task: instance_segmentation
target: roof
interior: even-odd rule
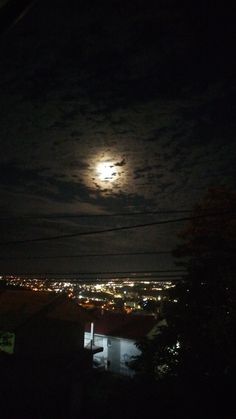
[[[119,337],[130,339],[137,340],[147,335],[154,327],[157,323],[157,320],[153,316],[125,314],[121,313],[114,313],[105,311],[97,315],[94,321],[94,333],[108,336]],[[86,331],[89,332],[90,330],[90,326],[87,322],[86,327]]]
[[[89,319],[81,311],[77,304],[64,295],[60,295],[50,292],[36,292],[25,290],[5,290],[0,293],[0,330],[15,330],[35,317],[53,318],[73,322],[84,323]]]

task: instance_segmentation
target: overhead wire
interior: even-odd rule
[[[1,25],[0,34],[2,39],[16,26],[18,22],[24,18],[24,17],[36,3],[39,0],[24,0],[20,2],[15,0],[8,0],[8,2],[1,7],[0,12],[0,21]]]
[[[76,258],[97,257],[95,258],[102,257],[113,257],[126,256],[147,255],[153,255],[170,254],[172,253],[171,249],[170,251],[161,251],[139,252],[130,252],[108,253],[90,253],[84,254],[60,255],[44,256],[46,255],[40,256],[16,256],[18,257],[10,256],[0,257],[0,260],[22,260],[49,259],[70,258]]]
[[[59,275],[68,275],[68,274],[72,275],[76,274],[77,275],[109,275],[124,274],[128,274],[135,275],[136,273],[141,274],[146,274],[146,275],[155,273],[182,273],[185,271],[182,269],[165,269],[161,270],[140,270],[114,271],[87,271],[67,272],[47,272],[42,274],[54,275],[52,274]],[[32,272],[29,274],[36,274],[36,272]],[[24,274],[23,272],[22,275]]]
[[[86,214],[84,213],[78,214],[29,214],[7,215],[1,215],[0,220],[6,220],[29,219],[56,219],[79,218],[103,218],[122,217],[141,216],[152,215],[156,215],[180,213],[191,213],[192,211],[191,209],[177,210],[162,210],[152,211],[130,212],[121,212],[106,214],[108,213],[102,214]]]
[[[155,273],[155,274],[144,275],[138,274],[134,276],[128,276],[128,274],[117,274],[112,276],[108,274],[103,274],[99,276],[91,277],[93,276],[79,276],[78,272],[65,273],[45,272],[47,273],[31,272],[6,272],[1,275],[9,280],[37,280],[35,281],[41,280],[46,281],[65,282],[70,279],[76,282],[85,281],[91,281],[124,280],[130,280],[132,281],[137,280],[141,280],[145,281],[154,280],[158,281],[164,280],[168,281],[177,280],[181,280],[185,278],[187,274],[170,274],[166,273],[160,274]]]
[[[56,240],[65,239],[83,236],[96,235],[108,233],[134,229],[166,224],[186,221],[203,218],[220,216],[225,215],[231,213],[231,214],[236,212],[236,210],[227,211],[222,213],[216,213],[200,214],[196,216],[177,218],[164,220],[160,221],[156,221],[149,223],[135,224],[127,226],[108,228],[100,230],[80,232],[73,233],[67,234],[63,234],[52,236],[48,236],[36,238],[0,242],[0,245],[23,244],[28,243],[48,241],[52,241]]]

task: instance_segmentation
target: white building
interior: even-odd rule
[[[134,371],[126,364],[136,356],[140,354],[140,352],[134,343],[141,338],[149,334],[155,326],[157,322],[153,316],[138,315],[104,312],[104,314],[98,314],[92,324],[87,324],[85,333],[84,342],[85,347],[92,347],[95,349],[93,358],[95,367],[108,370],[115,373],[130,376],[134,376]],[[96,348],[101,348],[96,352]]]

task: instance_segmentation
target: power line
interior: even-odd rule
[[[29,214],[7,215],[1,215],[0,220],[4,220],[4,221],[8,220],[27,219],[55,219],[78,218],[105,218],[120,217],[147,216],[152,215],[175,214],[193,213],[193,209],[159,209],[161,210],[151,211],[127,212],[123,212],[95,214],[89,214],[83,213],[79,214],[75,213],[60,214],[56,213],[52,214],[45,213],[45,214]],[[209,208],[205,210],[201,208],[201,212],[205,213],[210,211],[214,211],[214,208],[210,209]]]
[[[0,13],[1,33],[2,37],[6,35],[20,20],[24,17],[35,4],[38,0],[24,0],[20,2],[18,1],[10,0],[1,8]]]
[[[63,283],[66,282],[82,284],[87,283],[94,283],[94,282],[98,283],[112,281],[131,281],[135,282],[136,280],[138,281],[159,282],[175,282],[179,281],[186,280],[184,277],[170,276],[150,276],[147,278],[142,277],[144,276],[138,276],[134,278],[120,277],[117,276],[116,278],[112,277],[99,278],[93,279],[90,278],[76,279],[68,277],[66,279],[56,278],[33,278],[27,277],[27,281],[31,281],[32,280],[36,281],[53,282]],[[19,278],[19,280],[22,280],[26,278],[24,278]]]
[[[0,242],[0,245],[22,244],[29,243],[38,242],[49,241],[72,238],[82,236],[95,235],[107,233],[134,229],[148,227],[158,225],[164,225],[164,224],[180,222],[203,218],[220,216],[225,215],[231,213],[235,213],[235,209],[234,211],[229,211],[221,213],[212,213],[197,215],[199,216],[186,217],[157,221],[149,223],[137,224],[127,226],[117,227],[100,230],[73,233],[69,234],[65,234],[53,236],[49,236],[31,239],[16,240],[14,241]]]
[[[175,214],[184,213],[191,213],[192,211],[191,209],[179,210],[178,209],[174,210],[170,210],[165,210],[150,211],[136,212],[121,212],[109,214],[87,214],[83,213],[79,214],[41,214],[35,215],[27,214],[11,216],[10,215],[0,216],[0,220],[5,220],[26,219],[55,219],[78,218],[104,218],[121,217],[140,216],[153,215],[172,214],[177,213]]]
[[[0,260],[38,260],[49,259],[70,258],[75,258],[96,257],[113,257],[126,256],[147,255],[153,255],[170,254],[173,252],[171,251],[156,251],[151,252],[131,252],[109,253],[100,253],[96,254],[94,253],[82,254],[66,255],[44,256],[35,256],[11,257],[13,256],[0,257]]]
[[[74,282],[89,281],[95,281],[97,282],[105,280],[105,281],[112,280],[140,280],[147,281],[151,280],[162,281],[172,281],[185,279],[186,275],[182,274],[151,274],[147,276],[138,274],[138,275],[126,277],[128,276],[126,275],[116,274],[114,278],[114,276],[101,276],[93,278],[91,276],[87,277],[84,276],[79,278],[79,274],[77,272],[65,273],[40,273],[24,272],[12,273],[6,272],[8,273],[2,273],[2,276],[4,276],[9,280],[13,279],[16,280],[36,280],[51,281],[64,282],[69,280]],[[54,278],[48,278],[47,275],[54,276]],[[62,276],[67,278],[59,278]],[[21,278],[14,278],[19,276]]]
[[[41,274],[46,275],[79,275],[108,275],[129,274],[133,275],[138,274],[151,274],[156,273],[154,274],[163,273],[184,273],[185,271],[178,269],[167,269],[163,270],[147,270],[127,271],[97,271],[91,272],[87,271],[73,272],[46,272]],[[36,275],[35,271],[27,274],[31,275]],[[18,275],[26,275],[26,273],[18,273]],[[3,275],[7,275],[7,274],[11,275],[8,273],[3,273]]]

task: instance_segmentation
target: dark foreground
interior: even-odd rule
[[[0,415],[1,419],[75,419],[79,418],[96,419],[108,417],[130,419],[152,417],[150,418],[171,419],[179,418],[186,419],[196,418],[207,419],[230,419],[235,417],[235,410],[233,400],[234,394],[234,383],[224,380],[205,380],[178,382],[173,380],[159,384],[147,378],[142,377],[131,379],[115,376],[109,373],[87,370],[79,373],[74,364],[61,359],[51,363],[42,362],[14,361],[5,356],[1,356]]]

